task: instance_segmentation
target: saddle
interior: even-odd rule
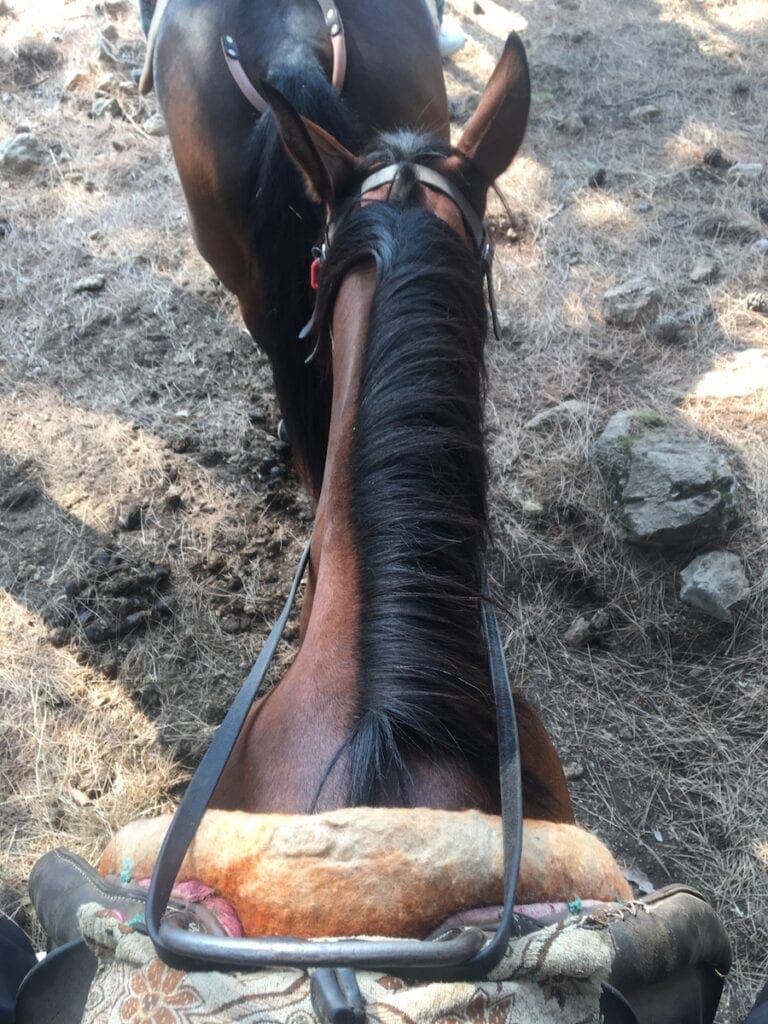
[[[366,1021],[402,1021],[417,1024],[576,1024],[590,1021],[623,1024],[711,1024],[730,963],[730,947],[719,917],[699,893],[684,886],[670,886],[637,901],[561,906],[536,921],[518,907],[518,917],[525,923],[488,979],[471,982],[422,983],[385,972],[278,968],[256,971],[180,971],[161,962],[142,924],[147,890],[112,876],[104,879],[74,855],[58,849],[44,856],[33,869],[29,890],[43,926],[58,947],[24,980],[17,1010],[17,1024],[116,1024],[133,1018],[176,1021],[197,1019],[216,1024],[247,1020],[256,1024],[362,1024]],[[181,887],[171,900],[167,913],[183,929],[213,936],[226,932],[227,924],[204,896]],[[490,932],[498,919],[498,907],[470,913],[473,925]],[[445,923],[450,928],[463,921],[461,916]]]

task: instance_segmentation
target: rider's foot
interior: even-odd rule
[[[456,24],[449,22],[447,23],[443,22],[440,27],[439,32],[439,42],[440,52],[443,57],[447,57],[452,55],[462,48],[466,40],[464,33]]]

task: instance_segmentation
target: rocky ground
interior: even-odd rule
[[[470,40],[446,68],[457,131],[472,109],[510,27],[521,31],[531,57],[534,91],[530,131],[523,152],[501,184],[514,212],[511,223],[495,203],[496,283],[505,337],[489,347],[488,427],[494,470],[495,577],[504,600],[510,668],[545,715],[563,754],[580,818],[607,840],[644,885],[680,881],[699,886],[718,903],[737,957],[720,1019],[735,1022],[768,970],[768,762],[765,631],[768,456],[768,79],[764,59],[768,30],[760,0],[457,0],[452,9]],[[285,590],[311,518],[280,440],[268,369],[238,321],[233,304],[195,252],[155,98],[140,99],[134,84],[144,49],[133,7],[122,0],[0,0],[0,690],[0,897],[2,907],[26,923],[25,879],[36,856],[57,844],[93,857],[115,826],[172,805],[260,645]],[[594,446],[614,413],[643,410],[613,430],[615,460],[607,467]]]

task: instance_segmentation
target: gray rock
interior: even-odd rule
[[[669,424],[653,409],[624,410],[614,415],[592,448],[591,461],[614,491],[629,541],[642,546],[665,548],[695,548],[722,538],[737,524],[739,511],[736,480],[725,458],[708,444],[686,429]]]
[[[764,169],[764,164],[760,163],[755,163],[737,162],[730,167],[727,172],[727,176],[738,181],[756,181],[762,176]]]
[[[148,118],[144,123],[142,127],[146,134],[155,137],[159,137],[167,135],[167,128],[163,117],[160,113],[155,113]]]
[[[525,429],[537,430],[569,421],[583,421],[589,414],[589,404],[583,401],[572,399],[541,411],[524,424]]]
[[[662,110],[657,104],[647,104],[634,108],[630,113],[628,118],[635,123],[648,123],[660,119],[662,115]]]
[[[690,279],[693,283],[710,283],[716,280],[720,274],[720,267],[717,261],[710,257],[699,257],[691,268],[689,275]]]
[[[0,169],[17,174],[26,174],[42,165],[46,158],[46,151],[42,144],[36,136],[28,132],[22,132],[5,139],[0,145]]]
[[[106,117],[119,118],[123,116],[123,110],[118,100],[114,97],[103,96],[94,100],[91,110],[91,116],[96,119]]]
[[[607,323],[628,326],[652,317],[658,307],[661,296],[655,285],[645,278],[633,278],[606,291],[603,297],[603,311]]]
[[[566,134],[573,136],[578,136],[583,132],[586,126],[582,117],[575,112],[564,117],[558,124],[558,129]]]
[[[693,559],[680,573],[681,583],[680,594],[681,600],[717,619],[726,622],[732,621],[731,608],[749,594],[749,585],[741,562],[737,555],[726,551],[711,551]]]

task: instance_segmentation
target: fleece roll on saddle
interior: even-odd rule
[[[501,819],[474,811],[454,812],[424,809],[357,808],[310,815],[251,814],[242,812],[208,811],[184,860],[177,881],[197,881],[218,891],[236,910],[246,936],[285,935],[307,938],[360,935],[423,937],[456,912],[499,904],[503,900]],[[629,899],[632,893],[612,855],[599,839],[577,826],[525,820],[522,861],[517,891],[517,903]],[[131,823],[114,836],[101,858],[99,872],[142,878],[151,875],[171,815]]]

